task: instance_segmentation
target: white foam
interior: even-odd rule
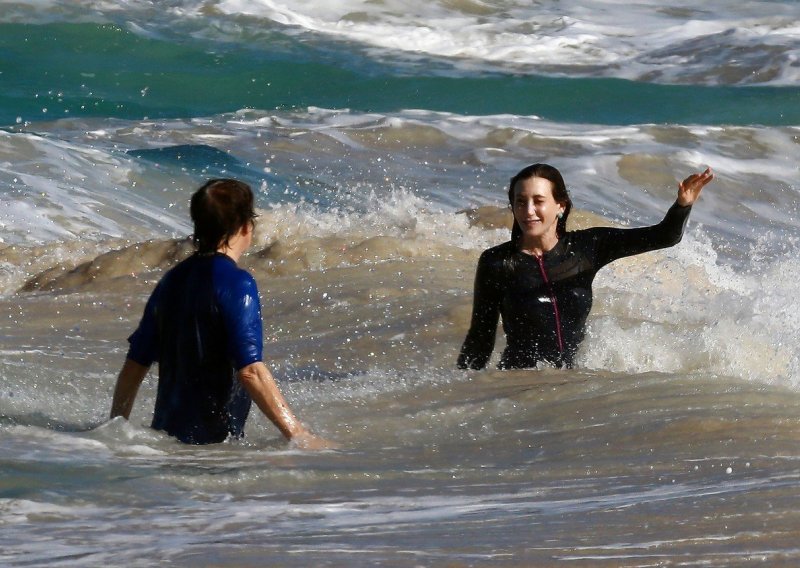
[[[269,229],[263,236],[262,246],[276,240],[295,240],[305,238],[344,235],[351,239],[364,239],[376,236],[386,236],[434,242],[467,249],[486,247],[505,237],[506,230],[498,230],[498,234],[476,228],[470,228],[466,215],[454,215],[441,209],[432,208],[430,203],[402,188],[391,190],[385,195],[368,194],[364,200],[371,205],[363,212],[338,209],[323,210],[310,203],[276,204],[269,212],[264,212]]]
[[[0,525],[28,523],[33,519],[46,517],[52,520],[61,519],[82,518],[86,516],[94,516],[99,511],[98,507],[83,505],[85,506],[76,505],[64,506],[56,504],[24,499],[0,499]]]
[[[587,367],[636,373],[651,372],[710,373],[791,386],[800,386],[800,359],[794,346],[800,341],[800,311],[796,302],[796,283],[800,277],[800,268],[795,247],[790,247],[776,259],[774,254],[766,259],[755,253],[750,256],[749,264],[735,268],[716,261],[707,240],[695,237],[691,232],[677,248],[650,254],[650,260],[633,265],[619,261],[599,274],[595,289],[598,308],[590,318],[587,342],[581,348],[580,362]]]
[[[99,240],[114,237],[135,237],[144,238],[173,233],[172,227],[186,227],[185,220],[151,203],[137,192],[134,172],[135,164],[130,160],[93,147],[78,140],[69,141],[23,133],[0,132],[0,183],[4,188],[0,196],[0,226],[3,230],[3,242],[8,244],[49,242],[58,240],[89,239]]]
[[[385,50],[422,54],[459,61],[480,62],[523,69],[535,66],[537,70],[606,75],[636,79],[647,75],[671,82],[691,74],[699,82],[727,82],[725,75],[730,58],[738,57],[737,65],[752,66],[752,75],[729,80],[736,82],[766,82],[791,84],[798,71],[792,66],[800,52],[800,32],[796,24],[797,14],[788,3],[739,2],[732,6],[729,2],[706,2],[700,12],[693,2],[672,2],[667,10],[658,1],[614,2],[603,1],[543,3],[512,2],[501,5],[479,4],[480,9],[416,0],[409,2],[390,1],[368,4],[355,0],[320,3],[309,0],[290,2],[274,0],[222,0],[216,7],[230,16],[249,15],[303,31],[319,33]],[[758,78],[766,61],[774,66],[777,60],[780,70],[776,77]]]
[[[110,21],[146,37],[164,37],[178,29],[204,38],[217,37],[229,42],[239,32],[247,43],[264,30],[277,26],[289,33],[321,35],[339,41],[359,44],[381,56],[387,53],[443,58],[467,70],[500,68],[517,72],[621,77],[639,80],[688,83],[796,84],[800,73],[800,29],[796,5],[793,1],[774,2],[710,0],[699,9],[695,1],[679,0],[666,5],[656,0],[641,0],[632,3],[601,0],[546,2],[458,2],[436,3],[423,0],[389,0],[366,3],[360,0],[338,0],[321,3],[314,0],[184,0],[163,7],[146,0],[132,0],[122,3],[99,0],[27,0],[5,8],[1,18],[5,22]]]

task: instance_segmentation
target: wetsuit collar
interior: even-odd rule
[[[527,257],[538,258],[545,258],[560,251],[563,248],[564,244],[563,245],[564,238],[560,237],[552,248],[548,250],[543,252],[541,256],[526,252],[518,245],[516,252],[523,255]]]

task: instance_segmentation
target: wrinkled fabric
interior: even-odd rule
[[[239,268],[232,259],[222,254],[204,255],[195,254],[172,269],[161,280],[149,299],[137,330],[130,336],[128,358],[146,366],[159,362],[159,380],[152,427],[164,431],[186,443],[201,444],[221,442],[229,436],[240,437],[252,402],[236,377],[237,370],[262,359],[262,325],[260,304],[256,282],[248,272]]]

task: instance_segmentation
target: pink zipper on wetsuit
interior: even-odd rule
[[[556,327],[556,331],[559,349],[562,354],[564,350],[560,318],[560,315],[555,294],[552,286],[551,286],[544,267],[543,256],[534,255],[538,262],[541,274],[545,283],[548,287],[555,317]]]

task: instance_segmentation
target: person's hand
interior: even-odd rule
[[[704,186],[714,179],[714,174],[710,167],[701,173],[696,173],[689,176],[679,184],[677,203],[683,207],[691,205],[697,200]]]
[[[337,449],[341,446],[334,442],[320,437],[307,430],[303,430],[303,432],[297,434],[290,439],[290,444],[300,449],[307,450],[316,450]]]

